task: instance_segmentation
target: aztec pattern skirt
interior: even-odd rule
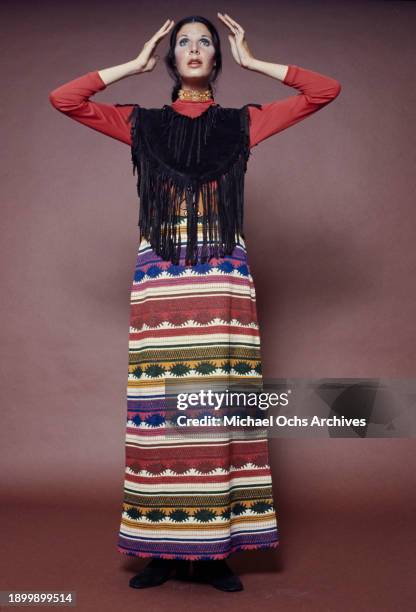
[[[125,453],[124,499],[117,548],[120,553],[140,557],[197,560],[224,559],[236,551],[277,547],[279,539],[269,460],[267,436],[253,437],[241,433],[232,437],[199,438],[166,436],[163,412],[166,381],[173,377],[177,381],[204,381],[204,386],[218,380],[261,380],[260,337],[256,306],[256,293],[248,262],[244,239],[240,237],[241,245],[237,245],[230,256],[191,266],[184,265],[184,247],[179,266],[161,259],[143,237],[140,241],[131,291]],[[181,234],[186,236],[186,217],[181,217]],[[199,244],[202,238],[202,224],[198,223]]]

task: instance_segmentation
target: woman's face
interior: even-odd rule
[[[177,33],[175,49],[175,57],[176,67],[183,83],[188,83],[190,86],[195,85],[204,86],[208,81],[214,67],[214,62],[215,50],[211,34],[206,26],[199,22],[194,22],[183,25]],[[190,64],[192,60],[197,60],[198,63]]]

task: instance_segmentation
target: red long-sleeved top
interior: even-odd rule
[[[281,82],[298,90],[298,94],[263,105],[261,109],[249,106],[250,120],[250,147],[255,146],[267,138],[291,126],[324,107],[338,96],[341,90],[341,85],[337,80],[313,71],[294,65],[289,65],[286,77]],[[131,146],[130,124],[126,121],[134,105],[117,106],[94,101],[90,99],[94,94],[108,87],[101,78],[98,71],[93,71],[60,86],[49,93],[49,100],[55,108],[69,117],[89,127]],[[178,99],[170,105],[176,111],[194,118],[204,112],[209,105],[214,104],[214,100],[203,102],[183,101]],[[259,102],[253,98],[252,102]]]

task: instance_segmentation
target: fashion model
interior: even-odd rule
[[[225,561],[235,551],[274,548],[279,545],[277,513],[273,497],[267,436],[250,436],[243,430],[231,436],[166,436],[166,392],[171,382],[178,388],[201,383],[206,389],[211,385],[261,381],[260,333],[256,305],[256,293],[248,258],[243,227],[244,175],[252,147],[316,112],[336,98],[341,89],[339,81],[292,64],[286,65],[258,60],[249,49],[243,28],[227,14],[216,14],[227,31],[232,57],[241,69],[256,71],[298,90],[296,95],[262,105],[256,99],[240,108],[224,108],[215,101],[213,86],[223,66],[218,29],[206,17],[190,16],[176,23],[169,19],[146,43],[138,56],[125,64],[90,72],[53,90],[48,96],[53,106],[69,117],[130,146],[140,205],[139,220],[140,238],[131,290],[124,497],[117,546],[121,554],[149,558],[147,566],[129,581],[132,588],[156,587],[172,577],[206,582],[223,591],[242,591],[242,582]],[[123,78],[152,72],[157,63],[156,47],[170,32],[169,51],[163,60],[174,83],[171,104],[158,108],[142,108],[139,102],[131,104],[103,104],[89,99],[96,93]],[[143,76],[139,86],[150,86]]]

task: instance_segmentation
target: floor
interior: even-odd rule
[[[182,610],[197,604],[199,611],[222,609],[244,611],[258,607],[300,612],[387,611],[414,612],[416,597],[414,582],[416,565],[414,515],[409,508],[384,507],[378,511],[368,506],[341,512],[337,510],[327,516],[308,513],[307,508],[298,508],[297,512],[281,507],[279,522],[282,534],[280,550],[237,553],[229,559],[230,566],[239,573],[246,589],[241,593],[222,593],[208,585],[187,583],[171,580],[158,588],[135,590],[128,587],[128,580],[146,564],[146,560],[127,557],[115,551],[115,543],[119,520],[119,499],[81,505],[66,497],[58,497],[52,502],[46,499],[40,504],[12,500],[2,509],[1,524],[2,553],[1,590],[76,590],[77,610],[112,611],[145,605],[160,611]]]

